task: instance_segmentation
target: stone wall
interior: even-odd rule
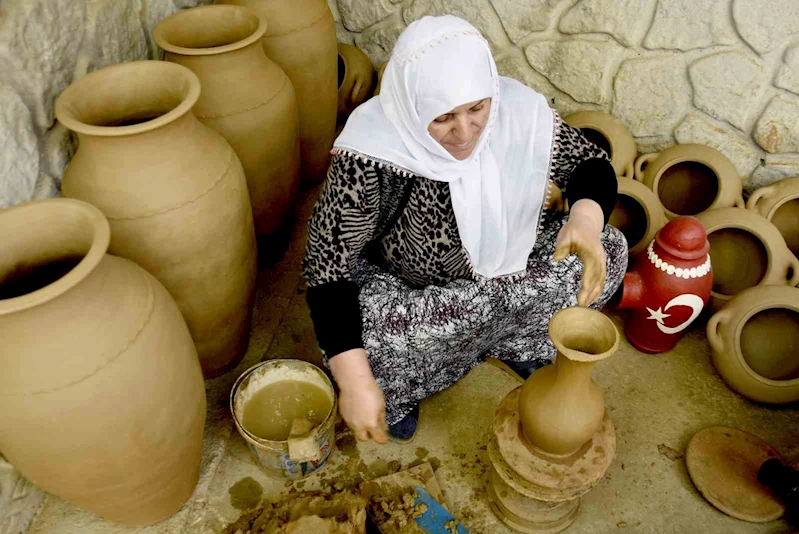
[[[329,0],[338,24],[339,41],[357,44],[377,65],[387,60],[395,40],[407,24],[425,15],[453,14],[471,21],[490,42],[501,74],[516,78],[547,96],[562,115],[586,108],[610,112],[630,128],[642,152],[658,151],[675,143],[701,143],[718,149],[734,163],[748,190],[787,176],[799,175],[799,0]]]
[[[54,102],[59,93],[73,81],[89,72],[115,63],[157,57],[157,48],[151,37],[151,32],[160,20],[179,9],[212,2],[209,0],[15,0],[0,3],[0,208],[34,199],[56,195],[65,166],[74,150],[74,141],[67,130],[56,123],[53,112]]]
[[[425,15],[452,13],[475,23],[490,42],[501,73],[515,77],[546,95],[561,115],[582,109],[607,110],[631,128],[642,153],[660,150],[675,143],[701,143],[715,147],[729,157],[743,177],[748,190],[783,177],[799,175],[799,0],[328,0],[337,22],[339,40],[362,47],[376,65],[386,61],[398,36],[408,23]],[[150,33],[159,20],[177,10],[212,0],[26,0],[0,3],[0,207],[57,194],[60,178],[75,145],[69,133],[54,121],[53,103],[62,89],[87,72],[118,62],[155,57],[158,53]]]

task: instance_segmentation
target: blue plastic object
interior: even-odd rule
[[[455,521],[455,518],[434,498],[423,487],[417,487],[416,490],[419,496],[414,503],[416,507],[423,502],[427,507],[427,511],[421,516],[416,519],[417,524],[428,534],[453,534],[446,526],[448,522]],[[469,534],[469,531],[461,524],[457,522],[457,534]]]

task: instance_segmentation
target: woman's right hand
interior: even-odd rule
[[[384,394],[376,382],[371,372],[365,349],[353,349],[330,358],[329,363],[334,377],[340,389],[339,402],[339,410],[342,417],[359,441],[373,440],[378,443],[383,444],[388,443],[388,429],[386,424],[385,401]]]

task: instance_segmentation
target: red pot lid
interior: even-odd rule
[[[706,230],[700,220],[691,216],[680,216],[667,223],[658,233],[655,238],[655,243],[667,253],[682,259],[691,260],[705,258],[710,248]]]

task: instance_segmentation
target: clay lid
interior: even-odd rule
[[[723,512],[738,519],[753,522],[768,522],[780,518],[785,510],[784,506],[772,492],[758,481],[758,469],[767,459],[780,457],[776,450],[767,443],[754,435],[729,427],[711,427],[700,431],[691,440],[686,451],[686,462],[689,475],[699,491],[710,503]]]
[[[672,220],[663,227],[655,237],[656,244],[666,252],[676,257],[687,260],[701,259],[706,256],[710,248],[706,230],[701,221],[695,217],[689,216],[681,216]]]

